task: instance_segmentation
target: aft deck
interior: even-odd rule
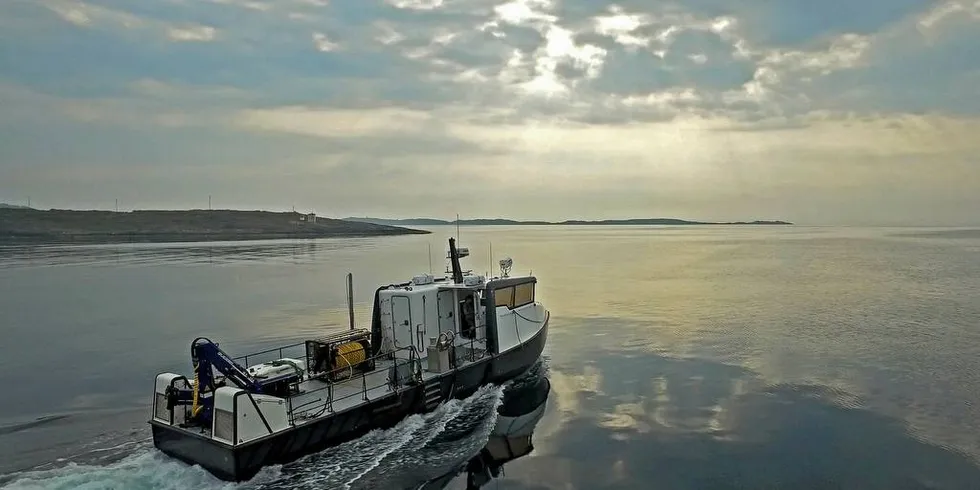
[[[380,355],[368,360],[375,362],[375,369],[362,373],[355,373],[351,378],[335,381],[329,381],[322,377],[305,380],[297,385],[298,392],[288,397],[290,419],[293,424],[298,425],[331,414],[345,411],[385,397],[393,393],[413,388],[417,384],[426,385],[432,380],[440,377],[448,372],[435,372],[429,368],[429,357],[419,357],[412,347],[398,349],[411,355],[406,359],[399,359],[395,352]],[[463,345],[454,346],[456,354],[455,369],[461,369],[486,357],[487,352],[485,342],[473,340]],[[400,380],[392,380],[395,372],[407,373],[407,378]]]
[[[413,389],[420,385],[429,385],[432,380],[486,359],[488,353],[485,340],[468,339],[453,347],[455,358],[453,369],[440,372],[430,369],[428,357],[420,357],[415,346],[406,347],[367,358],[362,362],[373,362],[374,369],[364,372],[351,370],[350,375],[343,379],[335,379],[336,371],[314,376],[304,376],[303,380],[292,385],[290,395],[284,396],[289,426],[298,426],[356,408],[397,393]],[[261,365],[266,362],[284,359],[294,359],[301,363],[306,371],[305,341],[237,357],[233,360],[247,368]],[[174,407],[172,425],[210,437],[211,427],[187,426],[183,423],[190,419],[190,406]]]

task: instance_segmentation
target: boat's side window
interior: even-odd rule
[[[520,307],[534,302],[534,283],[526,283],[515,286],[514,299],[512,308]]]
[[[506,306],[509,308],[513,308],[514,292],[514,287],[508,287],[506,288],[498,289],[494,291],[495,303],[496,307],[502,306]]]

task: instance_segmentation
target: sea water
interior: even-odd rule
[[[494,488],[853,488],[860,489],[977,488],[980,454],[980,234],[977,230],[802,227],[526,227],[463,227],[460,240],[473,254],[463,261],[477,273],[494,272],[496,259],[513,257],[515,273],[533,272],[539,279],[537,297],[553,312],[546,354],[552,388],[544,417],[535,427],[531,454],[507,463]],[[428,271],[442,272],[445,241],[455,230],[445,226],[431,235],[332,240],[67,247],[8,247],[0,249],[0,485],[9,488],[407,488],[461,465],[484,445],[501,393],[492,389],[344,445],[282,467],[268,467],[252,481],[239,484],[220,482],[202,470],[173,460],[152,449],[146,424],[152,377],[160,371],[188,372],[190,340],[206,334],[234,356],[346,327],[344,275],[354,273],[357,321],[367,325],[374,288]],[[448,488],[463,488],[459,478]]]

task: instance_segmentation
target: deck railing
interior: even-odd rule
[[[465,362],[475,362],[485,357],[488,353],[486,330],[485,324],[480,328],[475,328],[473,337],[463,337],[463,343],[458,343],[455,337],[453,341],[456,348],[463,347],[468,347],[467,351],[461,356],[457,355],[453,362],[461,360]],[[478,334],[482,331],[482,335]]]
[[[296,343],[256,352],[253,352],[242,356],[234,357],[233,360],[237,362],[241,361],[245,368],[249,367],[249,358],[254,358],[266,355],[275,352],[279,356],[274,359],[280,359],[284,358],[283,353],[284,350],[294,349],[300,347],[304,348],[303,356],[305,357],[305,341]]]
[[[368,392],[378,388],[387,387],[389,393],[407,381],[421,382],[422,378],[421,361],[415,346],[408,346],[365,359],[362,363],[376,363],[380,360],[392,360],[383,382],[368,382],[368,377],[379,377],[379,370],[359,371],[349,366],[318,374],[312,379],[322,379],[326,386],[302,393],[306,395],[320,393],[318,398],[293,407],[293,397],[287,398],[287,411],[290,425],[294,425],[298,418],[314,418],[334,411],[334,404],[355,397],[360,397],[364,402],[369,400]],[[337,397],[335,392],[339,386],[355,386],[359,377],[360,389]],[[400,359],[393,354],[406,350],[409,354],[408,359]],[[342,379],[334,380],[335,376],[351,370],[351,376]],[[407,373],[407,380],[400,379],[401,373]],[[396,375],[396,379],[391,378],[392,369]]]
[[[382,377],[378,370],[362,371],[346,366],[327,372],[319,373],[312,378],[324,381],[324,386],[313,390],[304,392],[303,395],[319,394],[317,398],[294,406],[293,401],[294,396],[287,397],[287,412],[290,425],[294,425],[297,419],[314,417],[334,412],[334,404],[355,397],[368,401],[368,394],[373,390],[387,386],[391,392],[407,381],[421,382],[422,378],[422,365],[418,349],[414,346],[407,346],[367,358],[357,365],[385,360],[392,361],[385,368],[389,371]],[[466,353],[453,355],[453,364],[457,369],[460,363],[476,362],[489,354],[486,348],[486,326],[482,329],[475,329],[477,334],[467,338],[452,340],[456,348],[465,347]],[[284,358],[284,354],[293,349],[302,349],[302,353],[297,353],[297,357],[306,357],[305,341],[251,353],[233,358],[236,362],[241,362],[247,369],[250,360],[261,359],[275,352],[277,360]],[[342,385],[347,387],[356,386],[356,381],[360,381],[360,389],[353,392],[346,392],[338,397],[336,392],[338,387]],[[337,380],[337,375],[351,370],[351,376]],[[398,357],[397,352],[408,352],[408,359]],[[369,381],[368,377],[385,379],[381,382]],[[391,369],[395,372],[400,379],[391,379]]]

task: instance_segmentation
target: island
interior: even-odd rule
[[[716,222],[694,221],[671,218],[655,218],[615,219],[591,221],[581,220],[567,220],[558,222],[534,220],[526,221],[503,219],[466,219],[454,221],[426,218],[394,219],[349,217],[343,219],[347,221],[392,226],[435,226],[454,225],[458,224],[462,226],[506,226],[529,225],[621,225],[649,225],[670,226],[693,225],[794,225],[790,222],[774,220],[740,221],[734,222]]]
[[[398,226],[325,218],[310,213],[226,210],[143,210],[124,212],[64,210],[42,210],[20,207],[0,207],[0,244],[97,243],[142,242],[184,242],[283,239],[301,239],[426,234],[431,232]]]

